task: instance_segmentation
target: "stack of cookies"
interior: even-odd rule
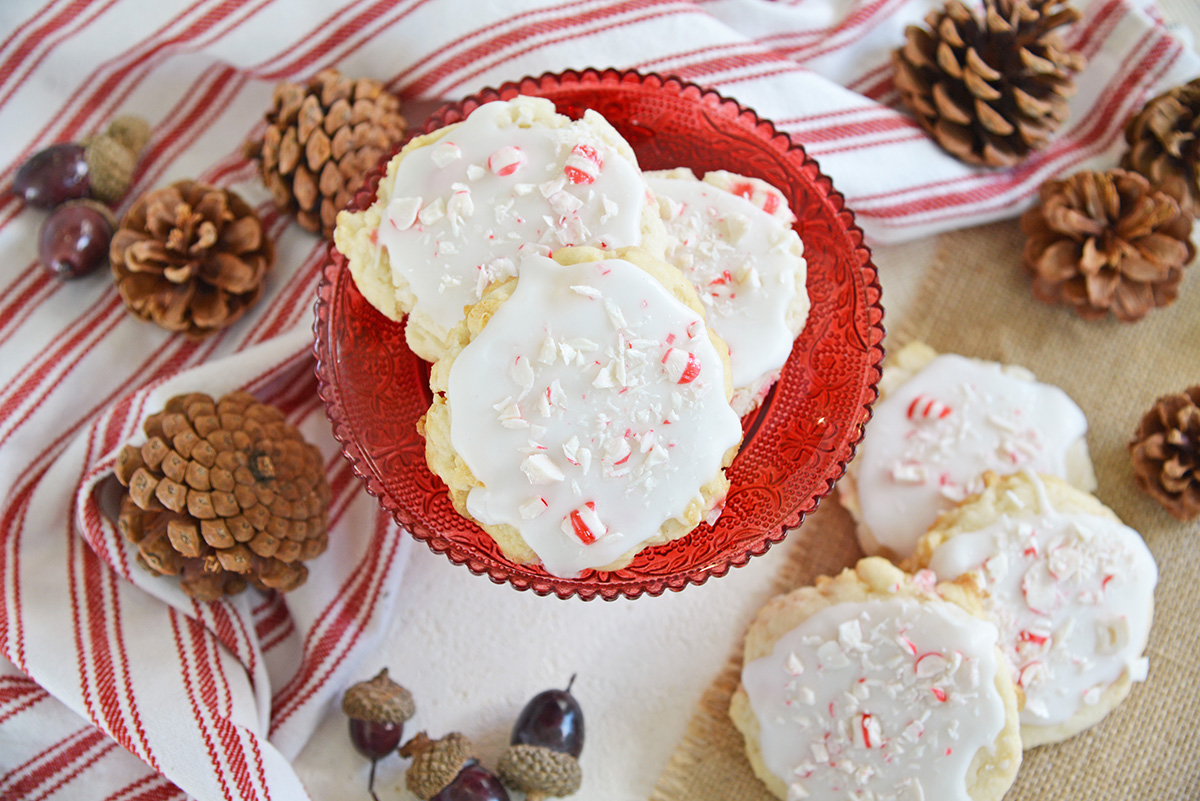
[[[840,487],[840,497],[855,519],[861,547],[868,555],[854,569],[772,600],[760,612],[747,634],[742,682],[730,706],[755,772],[779,798],[999,799],[1016,777],[1022,749],[1064,740],[1097,723],[1123,700],[1149,670],[1143,653],[1149,634],[1158,568],[1143,539],[1090,493],[1095,483],[1084,440],[1087,426],[1083,413],[1060,389],[1039,383],[1023,368],[935,353],[918,342],[896,353],[885,366],[880,401],[860,452]]]
[[[554,576],[576,576],[587,569],[619,569],[646,547],[675,539],[720,516],[729,485],[725,473],[742,439],[740,417],[756,408],[776,380],[807,317],[806,264],[784,195],[763,181],[716,170],[701,180],[685,169],[643,175],[631,148],[602,116],[592,110],[572,121],[545,99],[519,96],[479,106],[463,121],[410,141],[390,162],[370,208],[340,214],[334,238],[362,295],[389,319],[405,321],[406,342],[415,354],[431,363],[432,406],[421,422],[429,467],[448,484],[455,509],[493,537],[507,557],[518,563],[539,563]]]

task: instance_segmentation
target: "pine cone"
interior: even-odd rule
[[[906,44],[893,53],[896,87],[915,118],[945,150],[967,163],[999,167],[1012,165],[1045,144],[1068,115],[1067,99],[1075,92],[1074,74],[1086,64],[1082,54],[1068,50],[1055,29],[1079,19],[1079,13],[1061,0],[984,0],[985,16],[981,22],[960,0],[951,0],[942,11],[933,11],[925,18],[930,30],[915,26],[906,27]]]
[[[275,88],[272,107],[266,114],[267,128],[262,139],[248,141],[244,149],[246,157],[257,160],[260,177],[271,192],[277,208],[295,217],[303,228],[331,238],[338,211],[345,207],[365,174],[398,144],[407,129],[399,98],[387,92],[380,82],[370,79],[351,80],[334,69],[324,69],[305,85],[283,82]]]
[[[1041,203],[1023,213],[1020,225],[1028,238],[1023,251],[1023,266],[1033,277],[1033,294],[1043,302],[1071,304],[1084,319],[1100,319],[1110,312],[1126,323],[1137,320],[1154,308],[1168,305],[1176,298],[1185,265],[1196,255],[1190,237],[1192,218],[1169,194],[1153,189],[1142,175],[1117,169],[1104,172],[1081,171],[1063,180],[1046,181],[1040,188]]]
[[[308,574],[303,562],[321,554],[327,546],[327,514],[330,496],[322,455],[275,408],[237,391],[216,401],[201,392],[172,397],[161,411],[149,417],[142,426],[149,440],[139,448],[127,444],[118,455],[115,477],[130,490],[123,499],[118,524],[125,537],[139,547],[139,562],[153,573],[181,576],[182,589],[197,600],[212,600],[243,590],[248,581],[261,589],[291,590],[303,584]]]
[[[1200,78],[1172,89],[1148,101],[1140,112],[1127,123],[1124,134],[1129,148],[1122,158],[1121,166],[1141,173],[1153,183],[1179,199],[1184,207],[1194,212],[1200,209]]]
[[[1129,448],[1134,468],[1134,479],[1138,488],[1158,501],[1177,519],[1184,521],[1200,516],[1200,383],[1180,393],[1159,398],[1142,419]]]
[[[234,192],[191,181],[183,181],[144,194],[130,207],[110,245],[110,262],[124,303],[136,316],[196,339],[206,337],[238,320],[261,297],[263,277],[274,263],[274,248],[254,210]]]

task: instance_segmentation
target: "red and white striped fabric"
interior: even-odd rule
[[[896,107],[887,55],[938,0],[714,0],[577,0],[566,2],[443,0],[296,2],[281,0],[6,0],[0,7],[0,182],[0,629],[0,763],[0,799],[307,799],[291,765],[323,711],[342,691],[385,628],[410,540],[380,513],[339,456],[315,393],[311,354],[311,308],[323,244],[276,214],[240,153],[242,142],[257,129],[276,81],[303,78],[328,65],[383,80],[410,100],[451,98],[528,74],[590,66],[630,67],[675,74],[735,97],[804,142],[843,193],[874,241],[898,241],[1015,214],[1047,176],[1116,161],[1122,121],[1152,94],[1200,74],[1200,59],[1162,25],[1150,0],[1078,0],[1085,17],[1068,35],[1090,58],[1067,126],[1050,148],[1012,171],[973,171],[941,153]],[[141,572],[111,524],[113,455],[168,396],[197,389],[219,394],[237,387],[276,404],[325,452],[334,495],[332,545],[313,565],[308,584],[285,597],[248,593],[220,604],[193,604],[173,584]],[[40,214],[8,194],[17,164],[49,143],[82,139],[120,112],[139,113],[155,127],[130,196],[187,176],[231,187],[257,206],[278,246],[278,261],[260,305],[232,329],[204,343],[190,343],[130,318],[104,275],[61,284],[34,263]]]

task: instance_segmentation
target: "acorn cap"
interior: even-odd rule
[[[116,140],[134,154],[135,159],[141,154],[150,139],[152,130],[148,122],[144,119],[135,115],[122,115],[113,119],[106,130],[106,134]]]
[[[571,754],[557,751],[541,746],[522,744],[510,745],[501,757],[497,771],[503,782],[510,787],[526,793],[528,801],[536,801],[546,796],[561,797],[571,795],[578,791],[582,780],[582,772],[577,759]]]
[[[346,691],[342,703],[342,710],[350,718],[359,720],[390,724],[403,723],[415,714],[415,705],[411,693],[404,687],[388,678],[388,670],[385,668],[372,679],[355,684]]]
[[[467,764],[477,760],[472,743],[460,732],[452,732],[437,740],[430,739],[424,731],[417,734],[399,749],[399,754],[404,757],[412,757],[412,762],[406,773],[406,786],[412,793],[427,801],[447,787]]]
[[[115,138],[105,133],[84,140],[84,157],[89,169],[90,190],[93,197],[105,203],[116,203],[125,195],[129,188],[136,163],[136,154]]]

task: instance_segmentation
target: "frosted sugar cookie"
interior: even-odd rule
[[[455,508],[491,534],[507,557],[522,564],[540,560],[550,574],[569,577],[589,568],[614,569],[627,563],[639,549],[678,538],[720,513],[729,486],[723,468],[732,462],[741,438],[740,421],[729,405],[728,357],[724,344],[706,326],[694,290],[677,270],[637,249],[602,250],[579,247],[559,249],[553,259],[534,255],[522,261],[518,278],[490,287],[451,334],[448,353],[432,367],[433,404],[423,420],[428,466],[447,483]]]
[[[1016,692],[997,646],[997,627],[978,616],[978,601],[968,584],[935,584],[929,571],[911,577],[880,557],[869,557],[837,576],[774,598],[761,609],[747,632],[741,683],[731,699],[730,716],[745,738],[748,757],[756,774],[780,800],[870,798],[879,801],[996,801],[1014,781],[1021,759]]]
[[[987,470],[1003,475],[1024,469],[1063,477],[1082,489],[1093,490],[1095,481],[1085,439],[1088,424],[1082,410],[1059,388],[1041,383],[1025,368],[935,352],[923,343],[911,343],[885,362],[879,397],[859,451],[839,485],[839,498],[856,519],[858,539],[864,552],[901,559],[911,556],[918,540],[941,512],[983,488],[982,476]]]
[[[999,627],[1001,649],[1026,700],[1020,716],[1022,740],[1026,748],[1063,740],[1098,722],[1128,695],[1132,682],[1146,678],[1149,663],[1142,655],[1149,633],[1157,574],[1156,563],[1141,537],[1094,497],[1054,477],[1023,473],[1006,477],[986,476],[987,489],[944,514],[919,543],[914,563],[931,569],[944,581],[967,575],[982,590],[985,613]]]
[[[378,188],[376,202],[363,212],[339,214],[334,240],[364,297],[389,318],[399,320],[408,314],[406,337],[415,354],[431,362],[445,353],[447,332],[462,318],[464,306],[478,302],[489,283],[512,277],[520,260],[529,253],[545,254],[566,245],[641,246],[661,255],[664,237],[656,203],[650,197],[632,149],[602,116],[590,110],[577,122],[557,113],[548,99],[520,96],[479,106],[466,120],[412,140],[390,162]]]
[[[691,280],[706,308],[708,323],[729,345],[734,387],[733,407],[741,416],[756,408],[778,378],[809,311],[803,243],[792,227],[796,220],[781,192],[766,182],[723,171],[711,171],[700,180],[687,168],[645,173],[646,180],[657,198],[667,232],[666,258]]]

